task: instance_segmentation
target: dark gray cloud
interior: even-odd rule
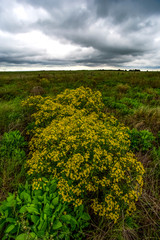
[[[144,67],[159,68],[160,52],[160,0],[111,0],[78,0],[74,1],[70,0],[12,0],[1,0],[0,11],[0,63],[5,67],[13,65],[19,68],[24,64],[29,67],[33,65],[46,66],[73,66],[110,67]]]

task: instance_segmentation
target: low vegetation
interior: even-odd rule
[[[102,71],[55,71],[0,73],[0,111],[1,115],[0,124],[0,201],[0,239],[28,240],[37,239],[66,239],[110,240],[147,239],[159,239],[160,231],[160,219],[159,215],[160,207],[160,193],[159,189],[160,175],[160,119],[159,114],[160,92],[160,72]]]

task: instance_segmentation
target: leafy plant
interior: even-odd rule
[[[116,112],[123,114],[121,115],[126,115],[134,112],[133,111],[128,105],[127,107],[126,101],[117,100],[116,101],[114,97],[104,97],[104,102],[106,106],[112,109],[116,109]]]
[[[16,239],[17,240],[50,239],[58,240],[63,239],[67,240],[72,239],[82,239],[82,236],[84,236],[83,229],[89,224],[90,216],[84,210],[84,206],[82,205],[78,207],[72,207],[69,203],[64,203],[58,192],[56,180],[48,180],[43,177],[40,181],[41,190],[33,190],[32,187],[27,181],[25,185],[19,185],[17,194],[9,194],[8,198],[0,204],[0,231],[2,240]]]
[[[130,98],[125,97],[121,99],[120,98],[120,102],[126,104],[128,107],[133,108],[137,108],[141,105],[142,105],[138,100]]]
[[[5,158],[20,161],[24,159],[25,155],[25,153],[23,149],[26,145],[27,144],[24,140],[24,138],[18,130],[15,130],[4,134],[1,141],[0,142],[0,154],[1,158]]]
[[[148,130],[144,130],[138,131],[137,129],[133,128],[133,129],[128,131],[130,137],[131,143],[130,148],[133,150],[137,151],[141,150],[145,152],[152,148],[153,146],[153,142],[155,139],[154,135],[149,131]]]

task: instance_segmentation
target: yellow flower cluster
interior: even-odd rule
[[[32,182],[32,186],[33,190],[35,190],[42,189],[41,182],[42,182],[42,178],[38,178],[36,179],[34,178]]]
[[[136,160],[134,155],[129,150],[130,143],[127,128],[122,125],[112,116],[107,116],[102,112],[103,106],[100,92],[93,92],[88,88],[81,87],[75,90],[67,90],[53,99],[48,97],[44,98],[40,97],[31,97],[24,102],[23,105],[35,110],[32,114],[35,124],[32,133],[33,136],[30,142],[30,159],[27,160],[28,174],[34,178],[33,182],[33,186],[36,190],[39,186],[37,179],[42,176],[47,176],[51,175],[58,180],[58,187],[64,201],[71,202],[76,206],[81,205],[85,200],[89,201],[95,213],[108,218],[116,222],[119,217],[122,209],[128,214],[135,210],[135,204],[142,191],[144,170],[142,164]],[[91,203],[90,196],[93,198]]]

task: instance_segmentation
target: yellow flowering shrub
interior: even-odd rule
[[[120,215],[122,210],[128,215],[132,213],[135,209],[135,203],[142,192],[144,170],[142,164],[137,161],[133,153],[129,151],[130,142],[126,127],[121,124],[112,116],[107,116],[102,112],[103,106],[100,92],[92,92],[91,89],[82,87],[75,90],[67,90],[55,98],[43,97],[39,96],[31,97],[24,102],[23,105],[30,108],[35,109],[35,111],[32,115],[34,122],[34,128],[32,131],[33,136],[30,142],[30,159],[27,160],[28,174],[33,177],[33,186],[35,189],[39,187],[38,179],[44,176],[50,175],[58,179],[58,187],[64,201],[73,203],[73,205],[78,206],[87,201],[93,209],[95,213],[108,218],[116,222]]]

